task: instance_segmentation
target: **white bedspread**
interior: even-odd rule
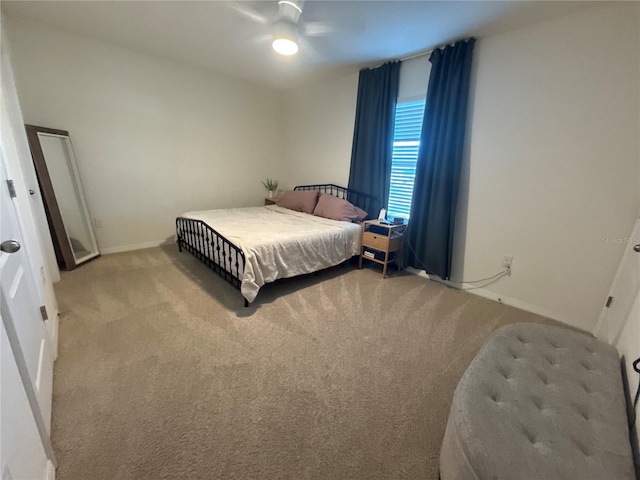
[[[203,221],[244,251],[245,255],[244,271],[241,278],[241,293],[250,303],[254,300],[261,286],[275,280],[314,272],[340,263],[360,253],[361,227],[357,224],[327,219],[274,206],[189,212],[181,216]]]

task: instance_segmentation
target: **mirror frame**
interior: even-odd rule
[[[25,125],[27,136],[48,222],[51,230],[54,249],[59,260],[61,259],[66,270],[73,270],[83,264],[100,256],[92,221],[86,203],[84,191],[80,179],[70,138],[69,133],[66,131],[31,125]],[[89,230],[94,251],[89,255],[82,257],[81,261],[77,262],[71,246],[70,240],[66,230],[62,213],[59,207],[38,134],[40,133],[66,138],[68,142],[70,159],[74,177],[73,179],[80,194],[80,207],[89,225]]]

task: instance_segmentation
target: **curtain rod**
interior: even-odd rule
[[[364,68],[372,70],[380,67],[386,63],[390,62],[397,61],[403,62],[412,59],[417,58],[431,54],[436,48],[431,49],[423,51],[404,57],[394,60],[387,60],[384,62],[370,67],[366,67]]]
[[[399,59],[399,61],[403,62],[412,59],[417,58],[431,54],[436,49],[431,49],[427,50],[410,55]]]
[[[428,55],[432,53],[436,50],[445,48],[445,47],[454,45],[462,39],[457,39],[459,40],[452,41],[445,43],[439,45],[435,47],[428,50],[420,51],[416,53],[399,59],[399,61],[404,61]],[[473,37],[468,37],[467,41]]]
[[[420,51],[414,54],[409,55],[405,57],[400,58],[396,60],[388,60],[380,64],[376,65],[372,67],[367,67],[370,69],[374,69],[379,67],[390,61],[398,61],[402,62],[416,58],[428,55],[432,53],[436,50],[445,47],[449,45],[453,45],[457,42],[456,41],[445,43],[428,50]]]

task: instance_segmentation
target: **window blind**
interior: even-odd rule
[[[408,219],[410,215],[411,204],[414,185],[417,159],[425,104],[425,99],[396,104],[393,148],[388,213],[388,217],[401,217]]]

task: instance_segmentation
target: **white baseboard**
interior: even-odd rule
[[[101,249],[101,254],[108,254],[125,252],[149,248],[156,247],[164,245],[169,245],[174,243],[173,239],[169,241],[165,239],[166,240],[155,241],[137,244],[127,245],[112,247]]]
[[[59,313],[56,309],[47,321],[46,324],[46,328],[48,332],[48,335],[53,353],[54,360],[56,360],[58,356],[58,347],[59,325]]]
[[[47,465],[46,480],[55,480],[55,467],[51,461],[50,459],[47,463]]]
[[[578,328],[582,327],[573,324],[555,313],[536,305],[532,305],[517,299],[502,295],[483,288],[479,288],[471,284],[461,284],[443,280],[439,277],[434,275],[429,275],[423,270],[419,270],[407,266],[406,270],[411,273],[459,290],[463,290],[475,295],[494,301],[555,320]]]

